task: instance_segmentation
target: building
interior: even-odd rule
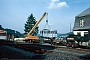
[[[46,24],[43,30],[40,31],[40,36],[44,38],[56,38],[57,36],[57,30],[55,30],[51,29],[49,25],[48,24],[48,20],[46,20]]]
[[[80,35],[82,37],[86,37],[86,41],[87,41],[90,40],[90,6],[89,8],[82,12],[78,15],[75,17],[75,21],[73,31],[75,36],[76,35]],[[87,40],[87,39],[88,39],[89,40]]]
[[[46,29],[42,29],[44,30],[40,31],[40,36],[41,36],[45,38],[50,38],[55,37],[56,39],[57,35],[57,30]]]
[[[7,40],[7,31],[5,31],[3,27],[0,25],[0,40]]]

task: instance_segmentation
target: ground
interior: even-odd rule
[[[80,51],[79,49],[73,49],[61,48],[61,47],[53,49],[53,52],[51,52],[40,54],[34,54],[31,52],[26,51],[22,50],[9,46],[0,46],[0,59],[30,59],[28,60],[32,59],[45,60],[90,60],[90,50],[86,50],[88,49],[84,50],[86,49]],[[22,51],[22,52],[21,53],[21,51]],[[87,51],[87,52],[86,53],[86,51]]]

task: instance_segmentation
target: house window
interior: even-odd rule
[[[84,32],[84,36],[87,36],[88,38],[88,32]]]
[[[89,33],[88,32],[84,32],[84,40],[87,40],[88,42],[89,38]]]
[[[84,19],[80,19],[80,27],[83,27],[84,25]]]
[[[80,36],[81,36],[81,32],[77,32],[77,35]]]

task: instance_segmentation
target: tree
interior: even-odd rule
[[[15,31],[15,35],[17,39],[18,38],[23,37],[23,36],[19,31]]]
[[[25,27],[24,32],[25,30],[25,34],[28,34],[33,27],[36,23],[37,22],[35,17],[34,17],[32,13],[27,19],[26,23],[24,27]],[[39,30],[37,29],[39,28],[38,25],[32,33],[33,36],[37,35]]]

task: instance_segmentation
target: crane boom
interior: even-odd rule
[[[38,25],[45,16],[47,13],[45,11],[44,13],[40,19],[38,20],[34,26],[27,35],[27,36],[31,35],[33,31]]]
[[[49,13],[44,12],[44,13],[40,19],[38,20],[34,26],[27,35],[23,40],[25,41],[29,41],[29,40],[33,41],[34,40],[38,40],[39,39],[38,36],[33,36],[31,35],[32,33],[35,29],[45,16],[45,15]]]

